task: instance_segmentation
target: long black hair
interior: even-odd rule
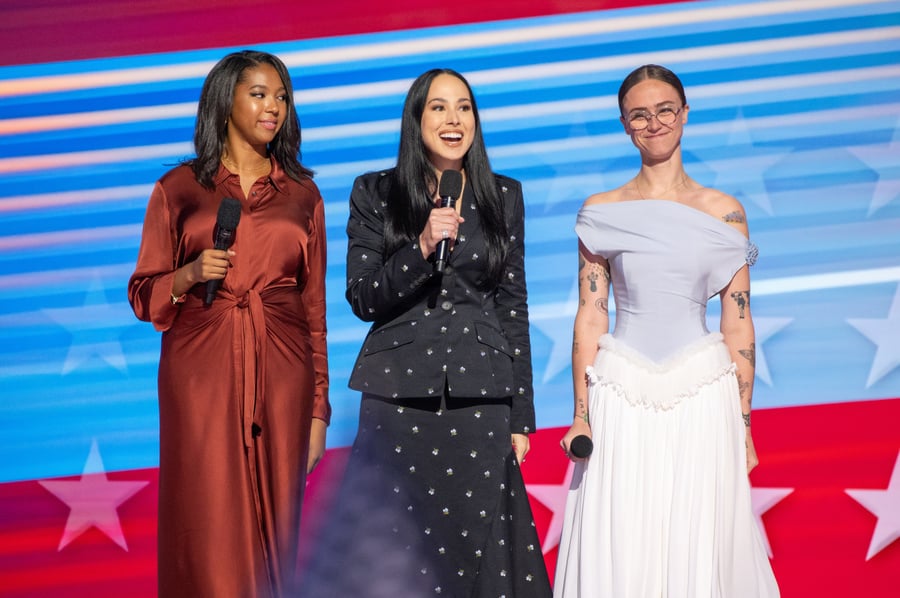
[[[679,95],[683,105],[687,104],[685,92],[682,82],[676,74],[667,68],[656,64],[646,64],[632,71],[623,81],[618,92],[618,104],[620,112],[623,116],[624,106],[623,106],[625,95],[637,84],[647,79],[657,80],[670,85],[674,88]]]
[[[466,87],[470,97],[475,126],[473,143],[463,158],[463,168],[468,182],[472,187],[486,238],[487,254],[487,269],[480,285],[491,289],[500,283],[509,247],[509,241],[501,196],[487,156],[476,101],[470,85],[461,74],[451,69],[443,68],[430,70],[422,74],[412,83],[405,100],[401,121],[399,150],[390,193],[387,200],[385,234],[385,254],[389,255],[420,234],[434,205],[431,198],[438,185],[434,167],[428,159],[421,128],[421,121],[432,82],[438,75],[448,75],[458,78]]]
[[[301,137],[299,120],[294,104],[292,84],[288,70],[279,58],[271,54],[254,50],[244,50],[226,55],[211,70],[204,81],[198,106],[194,137],[196,158],[187,162],[191,167],[198,182],[208,188],[212,188],[214,176],[218,171],[227,131],[226,124],[232,110],[235,87],[244,79],[247,70],[266,64],[271,65],[277,72],[285,89],[285,100],[286,112],[284,123],[267,149],[292,179],[299,181],[313,176],[313,172],[300,164]]]

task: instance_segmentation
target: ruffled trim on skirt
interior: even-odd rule
[[[731,358],[721,333],[716,332],[707,335],[687,345],[674,355],[660,363],[652,361],[637,350],[605,333],[598,341],[599,351],[593,365],[586,368],[589,385],[609,389],[632,405],[660,411],[671,410],[683,401],[696,396],[706,387],[717,383],[725,377],[734,374],[736,367]]]

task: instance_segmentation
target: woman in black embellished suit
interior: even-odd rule
[[[472,91],[460,73],[438,68],[418,77],[409,90],[403,111],[398,162],[394,169],[362,175],[355,181],[350,200],[347,298],[358,318],[373,322],[350,377],[350,387],[362,392],[359,428],[327,537],[317,545],[317,559],[306,580],[311,595],[417,597],[426,596],[540,598],[552,593],[519,466],[529,448],[528,433],[535,429],[526,284],[524,272],[524,207],[520,182],[491,172]],[[439,181],[446,170],[460,170],[464,180],[462,196],[455,207],[439,207]],[[453,246],[442,274],[433,265],[436,245],[447,237]]]

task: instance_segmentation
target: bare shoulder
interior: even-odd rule
[[[704,187],[699,192],[699,200],[700,208],[711,216],[724,222],[736,228],[746,235],[748,235],[748,229],[746,213],[740,201],[730,195],[715,189]]]
[[[622,201],[623,195],[623,188],[619,188],[594,194],[588,197],[583,204],[585,206],[612,203]]]

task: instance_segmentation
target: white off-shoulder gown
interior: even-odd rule
[[[727,285],[756,249],[737,229],[698,210],[667,200],[643,200],[585,206],[579,213],[575,230],[586,249],[609,260],[616,309],[614,333],[600,337],[598,356],[588,371],[590,424],[595,445],[590,459],[576,464],[567,504],[554,585],[554,598],[731,598],[779,596],[779,591],[752,510],[746,464],[745,429],[741,414],[735,367],[720,334],[707,331],[706,303]]]

